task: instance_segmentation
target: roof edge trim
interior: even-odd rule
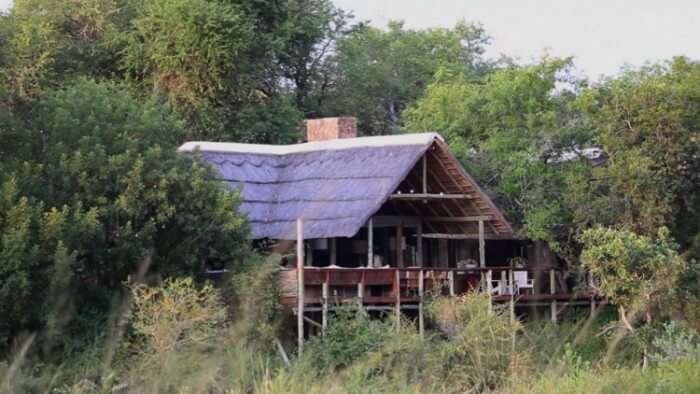
[[[429,145],[436,140],[445,141],[438,133],[417,133],[415,134],[407,134],[384,136],[375,136],[352,138],[329,140],[289,145],[273,145],[215,142],[195,141],[187,142],[178,148],[179,153],[191,153],[199,151],[205,152],[250,154],[283,155],[329,150],[337,150],[370,147],[421,145]]]

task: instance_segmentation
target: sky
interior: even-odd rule
[[[693,59],[700,59],[700,2],[692,0],[494,0],[333,0],[341,9],[352,10],[358,19],[369,20],[377,27],[385,27],[388,20],[403,20],[408,28],[451,27],[460,20],[480,22],[493,40],[487,56],[496,57],[501,53],[518,59],[523,63],[533,62],[547,54],[551,56],[573,56],[579,73],[596,80],[601,74],[613,75],[626,65],[639,66],[649,61],[654,62],[678,55],[685,55]]]
[[[408,28],[451,27],[460,20],[482,23],[493,40],[487,55],[494,58],[502,54],[517,58],[522,63],[534,62],[545,54],[552,56],[573,56],[579,73],[596,80],[601,74],[613,75],[626,65],[637,66],[683,54],[693,59],[700,59],[700,2],[692,0],[445,0],[332,0],[341,8],[353,11],[358,19],[369,20],[377,27],[385,27],[388,20],[403,20]],[[0,0],[0,10],[8,10],[12,0]]]

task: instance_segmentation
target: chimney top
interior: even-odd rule
[[[310,119],[306,119],[307,139],[308,142],[329,140],[345,138],[353,138],[357,137],[357,120],[353,117],[328,117],[330,118]]]

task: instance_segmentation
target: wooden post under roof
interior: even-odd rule
[[[486,266],[485,255],[485,243],[484,224],[484,220],[478,220],[478,232],[479,254],[479,262],[480,268],[484,268]]]
[[[331,238],[330,241],[330,265],[337,265],[337,239],[335,238]]]
[[[373,221],[371,217],[370,217],[368,221],[367,228],[367,239],[368,237],[367,243],[368,247],[367,254],[367,267],[372,267],[374,266],[373,262],[374,258],[373,253]]]
[[[297,302],[298,300],[297,311],[298,337],[298,354],[300,357],[303,353],[304,341],[304,247],[303,224],[303,219],[297,218],[297,276],[298,281],[297,286]]]
[[[397,267],[399,268],[404,268],[403,251],[403,223],[399,223],[396,229],[396,245]]]
[[[423,154],[422,161],[422,193],[426,195],[428,194],[427,187],[427,152]],[[423,202],[425,204],[427,203],[427,199],[424,199]]]
[[[417,244],[416,249],[416,260],[417,264],[419,267],[423,267],[423,247],[422,226],[422,222],[417,223],[416,236],[416,240]]]

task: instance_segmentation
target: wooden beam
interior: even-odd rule
[[[298,281],[297,286],[297,299],[298,303],[297,307],[298,341],[298,354],[300,357],[303,353],[304,341],[304,264],[304,246],[303,223],[303,219],[298,218],[296,223],[297,231],[297,277]]]
[[[449,171],[445,164],[442,160],[437,154],[434,150],[430,150],[430,154],[435,158],[435,160],[445,173],[460,189],[464,190],[464,188],[461,184],[459,180],[454,177]],[[453,161],[457,163],[457,171],[466,174],[466,172],[461,166],[458,162],[456,158],[451,153],[446,145],[443,149],[445,153],[451,156]],[[477,205],[474,201],[477,201],[475,196],[473,202],[472,200],[472,205],[477,211],[481,212],[483,209]],[[493,232],[497,233],[499,232],[496,227],[493,223],[489,223],[489,225],[493,231]],[[471,180],[466,180],[467,184],[472,183]],[[472,188],[477,185],[473,184]]]
[[[404,194],[400,193],[395,193],[390,196],[391,200],[431,200],[461,199],[468,200],[473,198],[471,194],[456,194],[434,193],[408,193]]]
[[[437,217],[424,217],[421,219],[425,221],[440,222],[481,222],[491,220],[494,218],[489,215],[482,215],[480,216],[457,216],[451,217],[453,216]]]
[[[484,268],[486,263],[485,258],[485,248],[484,225],[484,221],[479,219],[478,223],[479,257],[480,268]]]
[[[478,240],[480,235],[476,234],[463,234],[441,233],[425,233],[421,235],[425,239],[450,239],[473,240]],[[518,238],[511,236],[496,234],[485,234],[483,239],[490,240],[517,240]]]

